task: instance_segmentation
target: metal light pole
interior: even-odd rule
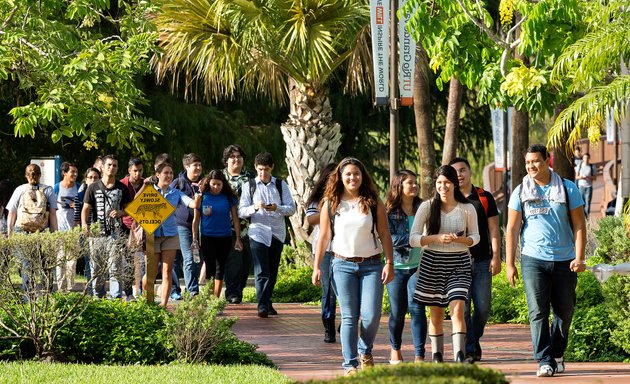
[[[397,0],[390,0],[390,68],[389,72],[390,82],[389,86],[390,88],[390,141],[389,160],[390,170],[389,168],[390,183],[398,169],[399,163],[398,133],[399,117],[399,109],[400,105],[398,83],[398,50],[397,37],[398,39],[396,16],[396,6]]]

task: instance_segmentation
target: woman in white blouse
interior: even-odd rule
[[[320,265],[329,242],[334,255],[332,262],[333,288],[340,304],[342,318],[341,327],[341,342],[344,361],[343,366],[346,374],[355,374],[359,367],[366,368],[374,365],[372,351],[380,320],[384,285],[390,282],[394,276],[392,239],[389,230],[385,207],[379,196],[375,185],[361,162],[354,158],[345,158],[339,164],[328,180],[320,213],[320,231],[315,254],[314,268],[312,279],[313,284],[320,285],[322,274]],[[383,264],[382,252],[386,258]]]
[[[471,283],[471,262],[468,248],[479,242],[479,236],[476,212],[473,206],[460,191],[456,170],[452,166],[444,165],[437,169],[435,183],[435,194],[432,199],[421,204],[416,214],[410,235],[410,246],[424,248],[422,259],[419,266],[418,281],[413,299],[420,304],[430,307],[429,337],[430,337],[434,362],[443,362],[444,345],[443,338],[443,330],[444,308],[449,306],[452,321],[454,361],[464,362],[466,326],[464,319],[465,303]]]

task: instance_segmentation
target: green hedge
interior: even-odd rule
[[[423,363],[419,364],[407,363],[394,366],[387,366],[385,365],[359,371],[356,375],[341,377],[329,381],[319,380],[311,381],[311,383],[387,383],[406,384],[404,383],[439,384],[508,384],[503,373],[476,365],[464,364],[443,364]]]

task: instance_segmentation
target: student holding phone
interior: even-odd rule
[[[459,189],[457,172],[452,166],[444,165],[437,169],[435,176],[435,194],[432,199],[421,204],[415,216],[410,235],[410,246],[415,247],[424,247],[423,254],[419,267],[418,280],[413,299],[418,303],[430,307],[429,336],[431,343],[434,362],[443,362],[444,345],[443,330],[444,308],[449,305],[452,322],[454,362],[464,362],[465,354],[466,324],[464,318],[465,305],[471,282],[471,264],[469,248],[478,243],[480,238],[478,228],[476,211]]]

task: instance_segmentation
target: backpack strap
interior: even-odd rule
[[[372,216],[373,223],[371,231],[375,248],[379,247],[378,246],[376,239],[376,235],[377,217],[377,209],[378,205],[376,205],[369,208]]]
[[[479,199],[483,207],[487,219],[489,207],[489,203],[488,198],[484,189],[479,187],[476,187]]]
[[[282,180],[278,178],[275,179],[275,184],[280,197],[280,205],[284,205],[283,202],[283,196],[282,189],[283,191],[282,184]]]

